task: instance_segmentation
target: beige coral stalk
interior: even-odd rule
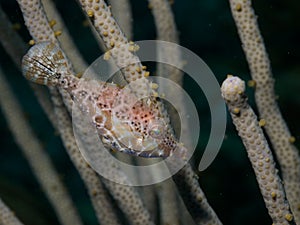
[[[117,0],[119,1],[113,0],[109,0],[111,1],[108,1],[111,6],[111,9],[114,17],[123,31],[127,38],[127,39],[132,40],[132,23],[133,21],[131,9],[131,5],[129,0]]]
[[[9,20],[2,8],[0,6],[0,30],[3,32],[0,32],[0,40],[1,44],[10,57],[17,67],[21,70],[21,60],[26,51],[28,46],[24,42],[21,37],[17,34],[13,28],[13,24]],[[30,84],[39,103],[43,109],[47,116],[50,121],[54,124],[55,122],[54,114],[52,104],[45,91],[44,87],[34,84]]]
[[[170,2],[166,0],[148,0],[149,4],[149,7],[152,11],[154,18],[156,27],[157,35],[157,39],[160,40],[168,41],[176,43],[180,42],[179,41],[177,30],[174,17],[172,11],[170,4]]]
[[[200,187],[197,177],[190,164],[185,165],[178,173],[173,176],[173,178],[181,195],[181,196],[185,203],[185,205],[194,220],[195,224],[202,225],[221,225],[222,223],[208,202],[204,193]]]
[[[139,48],[133,43],[129,42],[127,38],[122,31],[120,27],[112,16],[111,10],[106,4],[104,0],[80,0],[81,7],[91,19],[97,31],[102,38],[106,47],[109,51],[106,53],[108,59],[109,56],[113,57],[116,63],[119,68],[125,68],[122,71],[125,79],[128,82],[139,80],[139,82],[134,82],[130,85],[133,91],[138,94],[144,94],[149,95],[152,91],[150,84],[146,78],[149,74],[142,65],[139,60],[135,53]]]
[[[180,221],[181,215],[179,215],[179,208],[178,210],[179,205],[177,199],[180,196],[175,195],[177,194],[176,189],[177,189],[172,179],[169,179],[164,181],[159,185],[156,186],[157,190],[160,207],[160,214],[161,214],[160,218],[161,224],[169,224],[176,225],[180,224]]]
[[[46,15],[40,2],[41,1],[35,0],[18,0],[18,3],[22,11],[25,22],[25,24],[34,40],[39,42],[46,41],[51,41],[55,42],[56,40],[54,33],[50,26]]]
[[[58,174],[55,170],[49,158],[43,148],[42,145],[33,132],[22,111],[6,80],[2,71],[0,69],[0,102],[1,108],[8,123],[8,125],[16,141],[29,163],[42,187],[56,212],[61,223],[65,225],[82,225],[81,221],[70,197],[67,192],[66,188],[60,180]]]
[[[272,154],[261,128],[258,123],[256,115],[248,104],[247,99],[244,93],[245,89],[245,83],[237,77],[229,76],[223,83],[221,89],[223,98],[224,98],[228,106],[233,122],[235,125],[239,135],[241,137],[246,149],[253,168],[256,175],[256,178],[269,213],[275,225],[294,224],[294,219],[289,209],[289,205],[285,198],[285,194],[282,183],[279,177]]]
[[[79,151],[74,136],[71,121],[68,112],[63,104],[60,96],[56,90],[52,88],[51,91],[57,123],[57,128],[61,134],[62,140],[72,161],[79,172],[86,186],[94,207],[98,220],[103,224],[119,224],[118,220],[114,212],[113,208],[101,183],[97,174],[89,167]],[[36,42],[47,41],[45,40],[57,42],[54,33],[49,24],[41,3],[39,0],[30,0],[32,1],[19,0],[18,2],[23,13],[23,16],[28,29]],[[67,95],[63,95],[68,103],[70,110],[72,104]]]
[[[16,216],[15,216],[13,211],[11,211],[1,199],[0,197],[0,224],[3,225],[22,225],[23,223],[22,224]]]
[[[230,0],[231,9],[239,34],[242,44],[250,69],[252,78],[255,82],[255,98],[261,119],[266,120],[265,128],[276,154],[282,173],[285,188],[290,205],[295,217],[295,221],[300,224],[300,164],[299,151],[293,144],[295,138],[293,138],[282,116],[276,101],[276,98],[274,90],[274,81],[272,74],[270,63],[264,44],[262,37],[259,30],[255,13],[251,5],[251,0]]]
[[[170,42],[178,44],[179,43],[179,39],[174,17],[169,0],[148,0],[151,11],[154,17],[155,27],[156,25],[157,39],[158,40]],[[157,74],[164,77],[168,78],[182,86],[183,75],[182,71],[174,67],[167,64],[162,64],[158,64]],[[176,65],[180,68],[182,66],[181,55],[180,51],[176,48],[172,48],[166,44],[164,50],[160,52],[160,49],[157,49],[158,53],[158,58],[159,60],[163,59],[164,61],[172,63]],[[168,90],[162,89],[168,91],[172,93],[173,91],[172,89]]]

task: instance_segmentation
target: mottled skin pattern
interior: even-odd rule
[[[185,149],[180,147],[175,138],[169,131],[167,125],[161,117],[159,110],[155,105],[156,97],[150,97],[146,99],[138,99],[129,88],[122,88],[114,84],[90,80],[79,79],[70,73],[66,61],[66,57],[60,48],[51,42],[42,42],[32,47],[24,57],[22,63],[24,76],[35,83],[52,86],[56,86],[65,90],[70,94],[75,104],[78,104],[81,110],[86,113],[90,118],[105,146],[113,150],[119,151],[143,157],[168,157],[176,150],[180,157],[185,158]]]

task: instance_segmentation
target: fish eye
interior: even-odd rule
[[[159,119],[159,120],[154,121],[150,123],[149,130],[149,135],[154,138],[158,139],[163,138],[165,132],[165,128],[166,128],[165,124],[163,120]]]
[[[162,130],[158,127],[156,127],[151,130],[150,131],[150,135],[153,137],[157,138],[161,136],[162,132]]]

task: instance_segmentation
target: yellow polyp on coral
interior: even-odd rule
[[[254,88],[256,85],[256,84],[255,80],[249,80],[247,83],[248,87],[250,87]]]
[[[294,143],[296,140],[297,139],[293,136],[292,135],[289,139],[289,140],[290,143]]]
[[[292,214],[286,214],[285,217],[286,220],[290,222],[294,219],[293,218]]]
[[[114,41],[110,41],[110,46],[113,48],[115,45]]]
[[[141,73],[141,71],[142,71],[140,67],[136,67],[136,71],[139,73]]]
[[[81,78],[83,76],[83,72],[79,72],[81,73],[77,73],[75,76],[79,78]]]
[[[32,39],[27,43],[32,46],[35,44],[35,41]]]
[[[94,15],[94,11],[92,10],[88,10],[87,13],[88,17],[92,18]]]
[[[259,122],[259,126],[262,127],[266,125],[266,121],[263,119],[262,118]]]
[[[106,31],[105,31],[102,33],[104,37],[107,37],[108,36],[108,32]]]
[[[271,195],[272,199],[276,199],[277,194],[274,192],[272,192]]]
[[[109,60],[111,57],[111,53],[112,52],[109,51],[105,52],[103,59],[104,57],[104,60]]]
[[[158,84],[154,83],[152,83],[151,86],[152,89],[157,89],[158,88]]]
[[[131,44],[131,46],[129,46],[128,50],[131,52],[135,51],[134,50],[134,48]]]
[[[61,35],[62,33],[62,31],[60,30],[58,30],[54,32],[55,37],[57,37]]]
[[[128,49],[130,52],[134,52],[138,51],[140,47],[132,42],[130,42],[130,45]]]
[[[154,90],[153,95],[155,97],[159,97],[159,96],[158,92],[155,92]]]
[[[148,71],[147,70],[144,74],[144,77],[149,77],[150,76],[150,72]]]
[[[49,24],[52,29],[57,23],[58,22],[54,19],[53,19],[49,21]]]
[[[243,11],[242,10],[242,6],[239,2],[238,4],[236,4],[235,10],[239,12]]]

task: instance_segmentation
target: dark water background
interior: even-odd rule
[[[204,60],[212,70],[221,84],[228,73],[238,75],[246,80],[250,79],[247,65],[230,11],[228,1],[204,0],[177,0],[172,6],[180,35],[180,44],[194,52]],[[240,140],[229,120],[225,139],[219,154],[211,166],[199,175],[201,184],[210,203],[224,224],[236,225],[241,224],[272,224],[261,196],[250,164]],[[273,0],[257,1],[253,2],[271,62],[276,83],[276,92],[279,96],[278,103],[293,135],[297,138],[296,144],[299,148],[300,130],[300,100],[299,96],[300,82],[300,44],[300,2],[289,0],[285,1]],[[41,190],[19,148],[15,143],[0,109],[0,195],[15,211],[25,224],[58,224],[55,214]],[[64,150],[57,134],[49,123],[34,97],[29,87],[2,47],[0,47],[1,66],[8,75],[8,79],[24,110],[25,115],[53,160],[63,180],[68,186],[86,224],[95,224],[96,220],[84,189],[77,173],[70,162]],[[91,63],[101,54],[88,28],[82,25],[85,19],[75,1],[68,0],[64,1],[55,0],[59,9],[79,49],[87,61]],[[154,22],[145,0],[133,0],[132,5],[134,24],[134,40],[156,39]],[[197,162],[206,143],[209,132],[210,119],[206,101],[203,94],[191,80],[185,79],[184,86],[196,103],[201,121],[201,135],[196,157]],[[0,0],[1,5],[13,22],[22,24],[20,32],[27,43],[31,37],[26,32],[18,5],[13,1],[7,0]],[[253,107],[253,90],[247,90]]]

